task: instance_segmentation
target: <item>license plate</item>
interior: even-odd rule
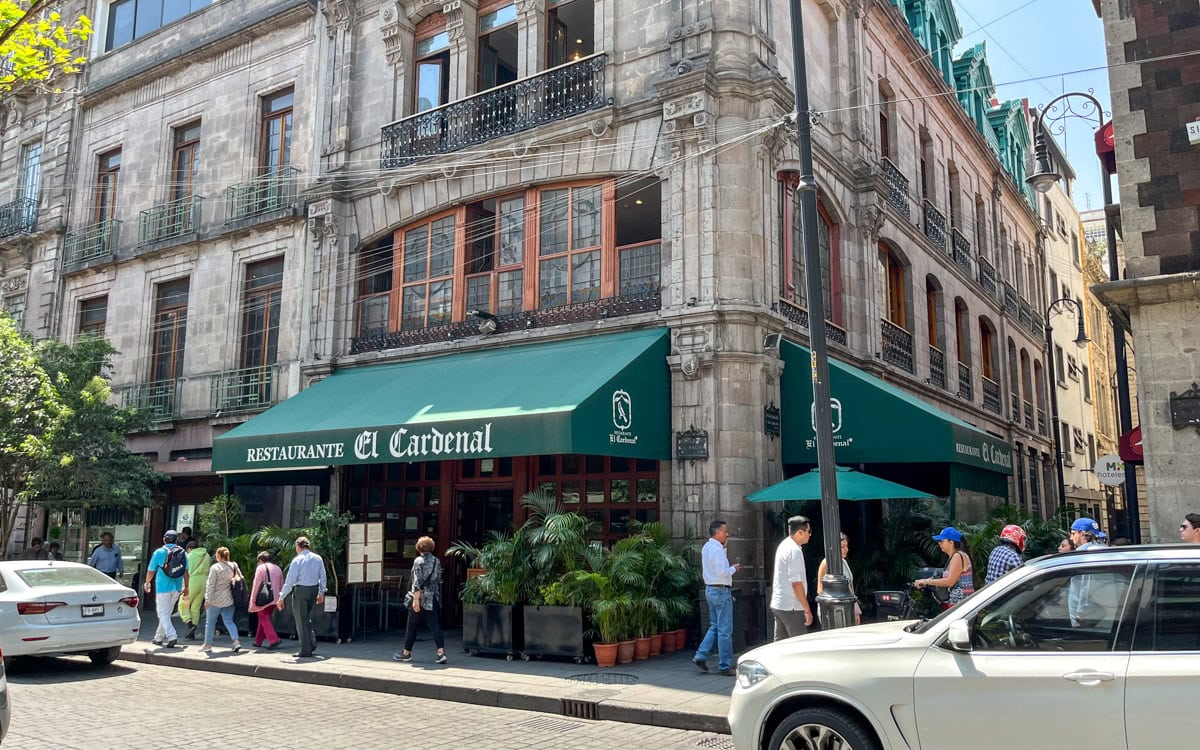
[[[82,605],[82,617],[96,617],[104,615],[104,604],[95,604],[93,605]]]

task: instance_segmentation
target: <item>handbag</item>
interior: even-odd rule
[[[234,564],[235,576],[231,582],[231,593],[235,609],[243,609],[248,607],[248,594],[244,578],[241,574],[240,569]]]
[[[256,607],[266,607],[275,603],[277,600],[271,581],[270,571],[268,570],[264,580],[256,592],[254,603]]]

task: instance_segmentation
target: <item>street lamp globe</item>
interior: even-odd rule
[[[1090,339],[1086,333],[1084,317],[1081,309],[1077,316],[1077,335],[1074,342],[1080,349],[1085,349],[1090,342]]]
[[[1043,194],[1049,192],[1056,183],[1060,181],[1061,175],[1051,170],[1047,171],[1040,171],[1026,178],[1026,182],[1037,192]]]

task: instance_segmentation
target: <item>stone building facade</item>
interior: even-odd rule
[[[1105,26],[1112,93],[1122,224],[1127,270],[1124,280],[1095,287],[1102,300],[1126,310],[1138,355],[1138,387],[1150,521],[1150,541],[1174,541],[1181,516],[1195,510],[1195,457],[1200,450],[1200,390],[1195,385],[1200,367],[1200,343],[1194,322],[1200,310],[1196,281],[1200,276],[1200,148],[1189,142],[1188,126],[1200,113],[1193,89],[1200,60],[1189,53],[1195,50],[1196,6],[1185,0],[1106,0],[1096,4]]]

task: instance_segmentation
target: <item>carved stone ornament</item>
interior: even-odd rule
[[[408,25],[400,12],[397,4],[391,3],[384,6],[381,15],[381,33],[383,38],[385,55],[388,65],[394,67],[401,76],[406,72],[405,59],[405,42],[413,37],[413,29]]]
[[[857,208],[859,226],[872,243],[878,240],[884,219],[886,214],[876,200],[866,203],[859,204]]]
[[[337,220],[335,215],[331,213],[320,217],[309,218],[307,222],[309,232],[315,246],[319,248],[326,239],[332,240],[337,234]]]
[[[519,15],[526,15],[544,9],[546,0],[517,0],[516,7]]]
[[[21,290],[25,288],[27,284],[27,279],[23,276],[6,280],[0,286],[0,290],[4,293],[9,293]]]
[[[321,9],[326,21],[327,32],[332,36],[336,30],[348,31],[351,27],[354,20],[355,10],[353,0],[324,0]]]
[[[707,109],[707,96],[703,93],[695,93],[665,102],[663,106],[663,120],[673,120],[703,112]]]

